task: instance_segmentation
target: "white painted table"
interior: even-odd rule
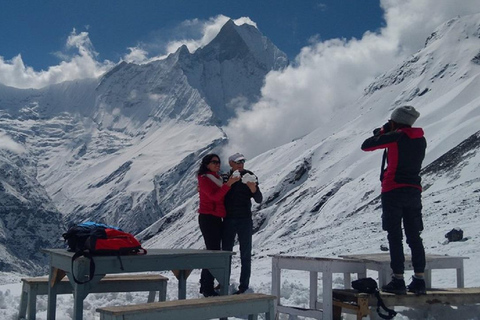
[[[344,288],[350,288],[351,284],[351,280],[350,273],[357,273],[359,278],[366,277],[365,262],[351,259],[328,258],[314,257],[294,256],[272,255],[272,294],[277,296],[277,313],[285,313],[290,315],[290,319],[294,319],[298,316],[308,317],[318,319],[330,320],[333,316],[332,289],[333,273],[344,273]],[[292,306],[285,306],[281,304],[281,271],[286,269],[293,270],[307,271],[310,275],[309,302],[309,308],[300,308]],[[318,275],[320,272],[322,276],[322,302],[318,301]]]
[[[47,253],[50,259],[49,288],[48,293],[47,320],[55,320],[57,283],[67,274],[73,289],[74,297],[73,320],[81,320],[83,316],[83,301],[92,289],[106,274],[130,273],[173,270],[179,280],[178,287],[178,296],[180,300],[186,298],[186,280],[191,269],[208,269],[221,285],[220,294],[228,295],[230,277],[231,259],[233,252],[190,249],[149,249],[147,255],[129,255],[121,256],[121,264],[118,256],[94,256],[95,272],[93,279],[85,284],[79,284],[74,281],[71,273],[74,272],[76,278],[82,280],[89,276],[89,260],[84,257],[77,258],[73,264],[71,260],[74,253],[63,249],[42,249],[42,252]]]
[[[458,257],[441,255],[427,254],[426,259],[425,279],[427,288],[432,288],[431,275],[432,270],[437,269],[456,269],[457,284],[457,288],[464,288],[464,259],[468,259],[468,257]],[[374,253],[372,254],[341,255],[342,258],[357,260],[365,263],[367,269],[377,271],[379,278],[379,287],[381,287],[390,281],[392,272],[390,266],[390,257],[389,253]],[[405,255],[405,270],[413,270],[411,259],[411,255]]]

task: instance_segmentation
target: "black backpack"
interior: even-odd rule
[[[445,234],[445,238],[447,238],[449,242],[460,241],[462,241],[463,237],[463,230],[459,228],[454,228]]]
[[[71,227],[62,235],[68,246],[68,251],[76,252],[72,258],[71,263],[73,280],[77,283],[82,284],[92,280],[95,272],[95,264],[93,258],[94,255],[113,255],[117,256],[119,261],[121,270],[124,270],[121,255],[144,254],[148,253],[141,245],[139,241],[131,234],[123,231],[119,228],[93,222],[85,222]],[[90,272],[88,280],[82,281],[76,278],[73,272],[73,265],[75,260],[83,256],[90,260]]]
[[[82,224],[75,225],[71,227],[62,235],[64,239],[67,244],[68,248],[67,250],[73,252],[77,252],[87,250],[86,244],[87,240],[90,236],[94,236],[101,232],[102,228],[98,224],[90,223],[84,223]]]
[[[381,318],[386,319],[391,319],[395,317],[397,313],[392,309],[387,308],[384,303],[382,298],[381,298],[377,283],[373,278],[367,277],[369,278],[364,278],[352,281],[352,288],[357,290],[363,293],[374,294],[377,299],[377,313]],[[387,315],[381,314],[380,307],[388,313]]]

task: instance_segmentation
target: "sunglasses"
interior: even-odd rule
[[[208,163],[210,163],[215,165],[220,164],[221,164],[221,162],[217,160],[213,160]]]
[[[245,160],[241,159],[243,160],[233,161],[237,164],[244,164],[245,162]]]

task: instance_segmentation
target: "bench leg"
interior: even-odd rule
[[[341,320],[342,307],[341,306],[333,305],[332,319],[335,320]]]
[[[156,294],[156,292],[154,291],[150,291],[148,297],[147,302],[150,303],[154,302]]]
[[[159,293],[159,297],[158,301],[166,301],[166,297],[167,285],[166,281],[162,281],[159,288],[158,293]],[[150,303],[155,301],[156,292],[154,291],[150,291],[149,293],[147,302]]]
[[[276,300],[275,300],[270,303],[269,304],[268,312],[266,312],[265,316],[265,320],[278,320],[279,317],[278,316],[276,312]]]
[[[160,286],[159,295],[159,301],[166,301],[167,293],[167,282],[163,280]]]
[[[248,315],[248,320],[258,320],[258,315],[256,314],[250,314],[252,315]]]
[[[23,283],[22,291],[20,300],[19,313],[18,319],[21,320],[21,319],[25,319],[27,310],[27,298],[28,300],[27,284]]]
[[[36,308],[37,292],[36,288],[32,287],[30,287],[30,289],[28,293],[28,320],[35,320],[36,318]]]
[[[357,315],[357,320],[361,320],[362,318],[370,315],[370,311],[368,303],[368,298],[362,297],[361,298],[359,297],[357,301],[358,306]]]

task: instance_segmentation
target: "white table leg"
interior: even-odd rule
[[[278,259],[274,257],[272,260],[272,286],[271,291],[272,295],[276,296],[277,298],[277,305],[280,305],[281,284],[281,271],[279,267],[278,266]]]
[[[326,271],[322,273],[323,293],[323,315],[322,320],[332,320],[333,316],[333,312],[332,283],[332,272],[330,271]]]

